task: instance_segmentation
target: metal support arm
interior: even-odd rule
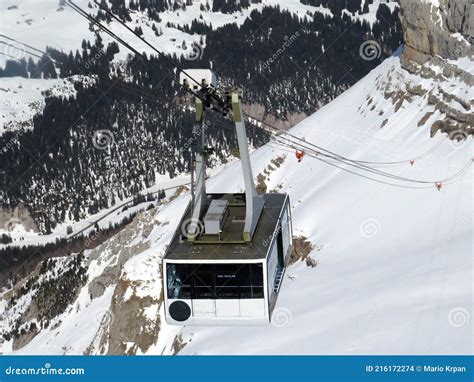
[[[196,115],[195,124],[193,130],[193,150],[194,152],[192,156],[194,161],[195,180],[191,186],[193,188],[192,213],[192,219],[189,226],[188,233],[188,240],[193,241],[203,232],[198,232],[202,226],[201,222],[208,203],[208,199],[206,193],[205,181],[206,167],[206,162],[204,150],[205,135],[204,112],[204,106],[200,98],[196,98],[195,102],[196,108]]]
[[[236,129],[238,144],[244,179],[246,203],[246,214],[243,235],[244,242],[250,242],[263,209],[264,203],[263,197],[257,193],[253,178],[245,126],[243,118],[242,107],[238,91],[234,90],[231,94],[232,107]]]

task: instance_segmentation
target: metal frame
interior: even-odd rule
[[[205,181],[206,167],[206,161],[204,149],[205,141],[204,108],[202,100],[196,97],[195,101],[196,109],[195,124],[193,129],[194,141],[192,148],[193,171],[195,171],[195,180],[193,175],[192,178],[191,186],[192,190],[192,218],[188,234],[188,239],[193,242],[200,233],[199,228],[200,226],[198,222],[202,221],[203,216],[205,209],[209,203],[206,193]]]
[[[240,157],[244,180],[246,200],[246,209],[245,224],[243,234],[243,240],[246,242],[251,242],[255,229],[263,209],[263,204],[264,204],[262,196],[257,193],[253,178],[253,176],[248,148],[247,138],[243,116],[241,101],[239,92],[235,90],[231,92],[231,97],[232,107],[236,129]]]
[[[257,193],[256,187],[254,182],[247,140],[247,136],[243,116],[241,100],[241,95],[237,89],[230,90],[230,98],[233,114],[244,181],[245,191],[245,201],[246,209],[245,222],[242,237],[243,242],[250,243],[256,228],[259,219],[263,210],[264,202],[263,197]],[[192,216],[188,240],[193,243],[202,232],[199,232],[204,213],[209,204],[209,200],[206,195],[205,179],[206,167],[205,148],[205,127],[204,118],[205,106],[200,98],[196,97],[195,102],[196,111],[195,124],[193,129],[194,141],[192,152],[192,172],[191,183],[192,205]]]

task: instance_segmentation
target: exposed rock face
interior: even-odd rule
[[[468,89],[474,87],[474,45],[474,0],[400,0],[401,11],[400,16],[404,34],[404,46],[401,62],[403,68],[426,79],[435,79],[439,89],[430,91],[427,95],[429,104],[434,105],[434,110],[441,113],[441,118],[431,126],[431,136],[439,131],[447,133],[450,139],[463,139],[474,133],[474,100],[469,97],[469,90],[464,93],[468,96],[463,99],[451,92],[455,91],[459,92],[460,87]],[[470,70],[469,65],[461,67],[448,60],[457,60],[461,58],[467,58],[472,64]],[[448,83],[455,83],[459,85],[446,92]],[[426,91],[422,88],[416,94],[421,95]]]
[[[38,232],[38,227],[29,210],[23,203],[19,203],[16,207],[12,209],[6,208],[0,208],[0,229],[4,229],[6,231],[10,231],[14,230],[18,226],[22,226],[27,231]]]
[[[266,123],[270,124],[280,129],[286,130],[294,126],[300,122],[308,116],[304,113],[287,113],[286,119],[280,119],[268,113],[267,112],[264,106],[257,104],[244,104],[243,107],[244,112],[262,120]]]
[[[129,261],[133,261],[136,256],[145,252],[149,247],[149,243],[145,240],[153,229],[164,224],[153,220],[152,216],[157,211],[151,211],[138,214],[129,226],[110,240],[93,250],[89,255],[90,260],[95,259],[109,263],[102,272],[90,281],[88,287],[88,292],[91,299],[96,299],[103,295],[107,288],[114,287],[114,291],[110,308],[101,320],[101,324],[93,341],[85,352],[87,354],[131,354],[144,353],[157,341],[161,324],[160,317],[158,313],[162,302],[161,290],[158,294],[140,294],[149,287],[156,291],[156,279],[149,279],[141,273],[133,274],[133,266],[129,266],[128,273],[126,265]],[[161,263],[158,254],[150,254],[137,260],[137,264],[143,264],[152,274],[157,275],[161,272],[159,268]]]
[[[401,9],[400,16],[404,32],[404,52],[402,58],[402,64],[409,69],[411,63],[424,64],[436,55],[446,59],[455,59],[473,55],[474,29],[474,0],[417,0],[400,0]]]

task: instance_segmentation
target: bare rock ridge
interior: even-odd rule
[[[462,139],[474,133],[474,114],[472,110],[474,106],[474,99],[463,100],[443,90],[449,78],[467,84],[467,88],[474,86],[474,74],[468,65],[458,66],[453,62],[464,58],[471,62],[474,60],[474,0],[400,0],[400,16],[404,37],[404,47],[401,62],[403,68],[412,73],[428,79],[435,79],[438,83],[438,91],[428,93],[429,103],[445,116],[433,124],[431,131],[432,136],[439,130],[448,134],[451,139]],[[459,107],[452,108],[453,100],[459,102]]]
[[[410,62],[421,65],[429,61],[436,56],[446,59],[457,59],[468,56],[472,57],[474,52],[472,43],[474,42],[474,0],[440,0],[436,1],[422,0],[417,1],[409,0],[400,0],[401,10],[400,16],[404,34],[404,53],[402,57],[404,66],[409,66]]]

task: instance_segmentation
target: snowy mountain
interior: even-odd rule
[[[13,240],[17,246],[23,237],[36,235],[41,242],[49,241],[41,236],[48,234],[55,238],[69,226],[74,226],[152,188],[162,181],[168,181],[187,172],[190,165],[190,153],[179,149],[191,136],[193,116],[188,100],[175,84],[170,64],[91,1],[80,0],[76,3],[105,23],[110,29],[145,54],[150,62],[145,64],[84,19],[62,1],[9,0],[1,3],[0,105],[2,109],[0,132],[0,235],[7,235],[2,243]],[[221,1],[114,1],[102,1],[134,30],[186,68],[213,67],[218,73],[224,85],[238,84],[243,88],[246,111],[280,127],[287,128],[294,125],[336,97],[369,72],[401,44],[401,30],[396,2],[351,0],[341,9],[330,2],[326,4],[296,0],[251,2]],[[209,130],[209,141],[215,148],[214,164],[226,161],[236,144],[233,131],[213,124]],[[248,134],[252,147],[259,147],[269,139],[263,131],[249,128]],[[376,41],[375,56],[369,61],[361,58],[359,48],[365,41]],[[14,214],[20,204],[31,225],[21,221]],[[16,232],[5,229],[11,219],[24,227]],[[277,54],[280,58],[273,63],[268,60]],[[16,105],[18,96],[26,101]],[[102,139],[106,146],[96,145]]]
[[[191,67],[225,62],[229,44],[239,44],[239,65],[223,65],[223,82],[245,83],[249,111],[254,115],[264,110],[265,120],[286,128],[307,115],[312,114],[290,130],[292,134],[356,161],[377,162],[376,168],[420,181],[406,188],[373,181],[322,162],[308,151],[299,164],[293,151],[257,128],[249,128],[253,172],[260,189],[290,194],[295,241],[294,264],[287,270],[271,325],[255,327],[180,327],[167,325],[164,319],[161,271],[161,260],[190,198],[187,182],[188,158],[179,150],[192,122],[192,111],[169,80],[161,90],[159,73],[170,68],[160,60],[151,60],[162,69],[155,72],[119,50],[81,24],[58,37],[56,48],[48,51],[61,63],[39,72],[37,61],[6,64],[2,73],[19,70],[20,77],[0,77],[0,101],[3,126],[0,132],[0,195],[5,206],[0,210],[0,220],[13,223],[0,230],[16,241],[0,243],[0,305],[1,353],[42,354],[459,354],[472,353],[472,137],[474,97],[474,63],[469,12],[465,0],[400,1],[405,47],[391,55],[391,48],[398,40],[399,26],[386,20],[397,16],[395,4],[384,7],[376,1],[338,3],[325,0],[278,1],[283,11],[257,3],[223,1],[186,3],[154,2],[155,9],[146,1],[110,1],[116,12],[140,26],[145,36],[155,36],[174,53],[185,59],[189,46],[169,37],[182,33],[204,44],[201,59],[187,62]],[[61,3],[2,2],[2,15],[11,12],[6,25],[25,41],[37,34],[37,47],[45,50],[51,35],[43,32],[46,24],[58,29],[78,22]],[[236,156],[229,157],[234,131],[223,129],[220,121],[209,128],[209,142],[218,148],[208,179],[208,192],[241,192],[244,184]],[[261,70],[289,29],[304,27],[300,37],[267,73]],[[323,59],[309,68],[300,83],[292,81],[297,66],[322,54]],[[198,8],[212,25],[196,25],[191,18]],[[101,103],[93,103],[113,82],[121,83]],[[36,162],[40,163],[13,185],[6,182]],[[71,231],[86,233],[70,243],[64,239]],[[52,232],[44,236],[34,232],[47,226]],[[69,54],[70,43],[83,51]],[[351,32],[333,41],[347,27]],[[264,29],[260,27],[267,17],[272,19]],[[164,98],[150,101],[150,93]],[[147,192],[160,197],[148,199]],[[55,150],[46,150],[54,142]]]
[[[454,180],[444,183],[439,192],[433,184],[419,189],[403,189],[369,181],[324,164],[308,156],[299,164],[292,153],[270,143],[251,153],[254,173],[263,175],[267,189],[288,192],[291,198],[294,234],[310,241],[312,249],[308,255],[314,262],[299,261],[287,271],[271,326],[255,327],[168,327],[163,317],[160,261],[190,197],[188,192],[182,191],[158,207],[138,215],[130,225],[95,249],[85,251],[79,256],[49,260],[13,288],[3,293],[0,307],[6,336],[2,348],[3,353],[37,354],[42,353],[77,354],[87,353],[172,354],[380,354],[470,353],[472,349],[470,315],[472,311],[472,174],[471,170],[472,138],[451,141],[439,131],[431,138],[431,126],[446,116],[430,102],[430,94],[437,94],[441,82],[410,73],[401,67],[399,55],[394,55],[338,98],[292,129],[293,134],[350,158],[367,161],[398,162],[385,165],[391,173],[417,179],[440,180],[462,171]],[[244,189],[239,162],[229,164],[208,181],[209,192],[236,192]],[[446,78],[442,86],[466,102],[471,102],[474,90],[467,84]],[[392,94],[404,94],[402,101],[393,101]],[[422,87],[422,94],[413,94],[408,90]],[[58,308],[51,313],[48,308],[54,301]],[[74,280],[66,272],[76,269]],[[271,162],[279,157],[278,166]]]

